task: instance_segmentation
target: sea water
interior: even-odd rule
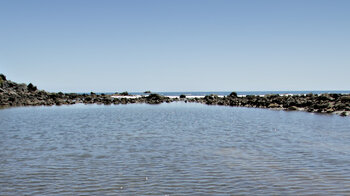
[[[87,105],[24,107],[0,109],[0,195],[231,195],[302,195],[306,194],[323,195],[344,195],[350,193],[350,118],[336,115],[324,115],[295,111],[291,112],[262,109],[216,106],[180,102],[176,103],[154,105],[138,104],[105,106],[101,105]]]
[[[265,95],[270,94],[291,95],[299,95],[312,93],[313,94],[322,94],[326,93],[331,94],[329,93],[344,94],[350,94],[350,90],[324,90],[316,91],[312,90],[314,91],[235,91],[238,95]],[[229,94],[234,91],[195,91],[191,92],[192,91],[176,92],[153,92],[153,91],[150,93],[154,93],[159,94],[165,96],[178,96],[182,95],[191,96],[202,96],[214,94],[221,96],[225,96],[229,95]],[[146,96],[150,94],[149,93],[139,92],[127,92],[131,95],[142,95]],[[115,92],[96,92],[94,93],[101,94],[107,94],[109,95],[117,93]],[[78,94],[90,94],[90,92],[81,92]]]

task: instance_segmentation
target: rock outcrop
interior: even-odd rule
[[[148,96],[134,97],[130,97],[114,98],[110,95],[92,93],[88,94],[66,93],[59,92],[57,93],[47,92],[43,90],[38,90],[37,87],[32,84],[20,84],[7,80],[6,76],[0,73],[0,107],[22,106],[55,105],[74,104],[78,103],[89,104],[106,104],[104,105],[117,104],[142,103],[153,104],[167,103],[175,101],[193,102],[206,104],[209,105],[218,105],[244,107],[266,108],[290,110],[301,110],[309,112],[322,113],[334,113],[343,116],[350,116],[350,94],[320,94],[292,95],[283,95],[275,94],[260,96],[252,95],[242,96],[238,96],[237,93],[233,92],[227,96],[222,97],[212,94],[201,98],[197,97],[193,98],[188,98],[184,95],[181,95],[180,98],[171,98],[157,94],[149,94]],[[130,95],[126,92],[118,94],[121,95]]]

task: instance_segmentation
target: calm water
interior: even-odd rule
[[[289,112],[258,109],[199,105],[201,104],[170,103],[172,104],[146,105],[141,104],[109,106],[95,105],[80,105],[53,107],[25,107],[5,109],[0,110],[0,195],[190,195],[227,195],[231,194],[268,195],[293,195],[314,194],[319,195],[350,194],[350,118],[333,115],[319,115],[303,112]]]

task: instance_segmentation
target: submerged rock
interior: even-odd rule
[[[349,116],[349,113],[344,111],[345,112],[341,112],[340,115],[341,116]]]

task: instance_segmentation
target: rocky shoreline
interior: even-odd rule
[[[29,106],[48,106],[57,105],[76,104],[80,103],[87,104],[103,104],[107,105],[114,104],[119,104],[142,103],[153,104],[168,103],[177,101],[201,103],[209,105],[218,105],[243,107],[266,108],[289,110],[300,110],[317,113],[331,113],[338,114],[342,116],[350,116],[350,94],[327,94],[287,95],[282,95],[274,94],[261,96],[249,95],[240,97],[234,92],[227,96],[221,97],[212,94],[202,97],[187,98],[183,95],[175,98],[171,98],[157,94],[150,94],[146,96],[134,97],[131,96],[128,98],[122,95],[120,99],[116,96],[101,94],[96,94],[92,92],[89,94],[65,93],[59,92],[57,93],[47,92],[43,90],[38,90],[37,87],[32,84],[19,84],[6,79],[4,75],[0,74],[0,107]]]

